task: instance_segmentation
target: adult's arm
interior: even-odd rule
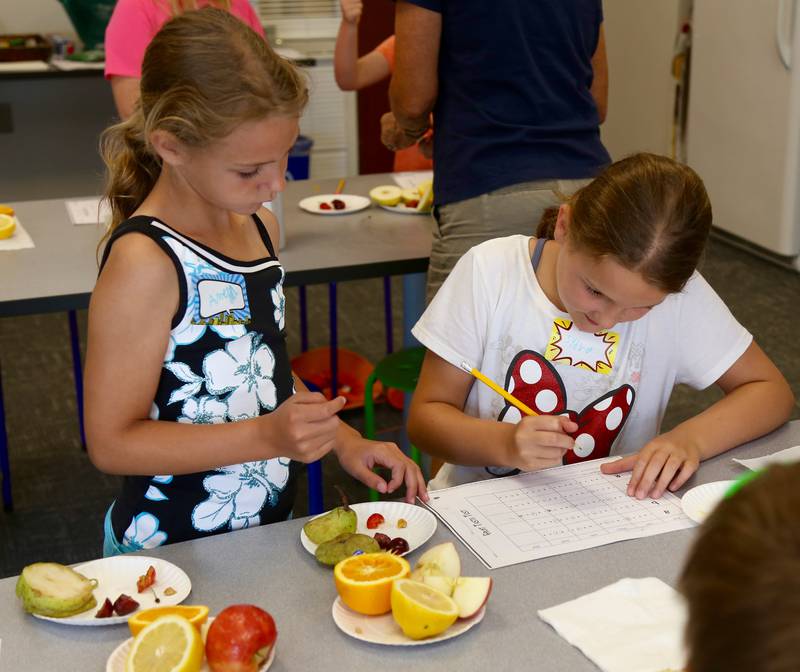
[[[599,121],[602,125],[606,118],[608,102],[608,67],[605,38],[603,25],[600,24],[598,40],[595,52],[592,58],[593,78],[592,85],[590,91],[598,110]]]
[[[396,7],[395,19],[396,53],[395,69],[390,86],[390,104],[398,127],[407,137],[409,141],[416,141],[426,132],[430,124],[430,116],[438,95],[438,64],[442,25],[441,13],[399,0]]]

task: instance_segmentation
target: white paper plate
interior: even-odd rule
[[[391,613],[380,616],[369,616],[360,614],[351,610],[337,597],[333,604],[332,615],[335,623],[345,634],[366,642],[388,645],[403,646],[414,646],[430,644],[459,636],[479,623],[485,615],[485,606],[471,618],[457,621],[444,632],[436,636],[420,640],[413,640],[404,635],[400,627],[395,621]]]
[[[702,523],[721,500],[735,480],[726,480],[703,484],[695,487],[686,492],[681,499],[681,504],[683,511],[689,518],[698,523]]]
[[[392,538],[399,537],[405,538],[409,545],[408,554],[429,540],[435,531],[437,526],[436,518],[428,509],[403,502],[379,502],[356,503],[349,506],[357,512],[358,523],[356,532],[372,537],[377,532],[381,532]],[[379,527],[375,529],[368,529],[366,525],[368,517],[374,513],[381,513],[386,521]],[[313,555],[317,547],[301,529],[300,539],[302,544],[307,551]],[[406,528],[398,528],[396,523],[402,517],[407,523]]]
[[[359,195],[337,194],[322,194],[307,197],[299,201],[298,205],[302,209],[313,214],[329,216],[348,214],[360,211],[370,206],[370,199]],[[321,210],[319,206],[324,202],[331,203],[334,199],[338,199],[344,202],[346,207],[340,210]]]
[[[141,610],[157,606],[175,605],[185,600],[191,590],[191,581],[184,571],[168,561],[153,557],[130,555],[121,555],[96,560],[74,566],[75,570],[90,579],[95,579],[99,582],[93,592],[97,602],[97,607],[80,614],[65,618],[55,618],[33,614],[38,618],[66,625],[81,626],[104,626],[127,622],[130,615],[95,618],[95,614],[108,597],[112,602],[123,592],[138,602]],[[148,590],[142,593],[137,593],[137,579],[146,572],[151,564],[156,571],[156,583],[152,586],[161,602],[156,604],[153,590]],[[176,592],[172,595],[165,595],[164,590],[171,586]]]
[[[410,207],[402,203],[392,206],[382,205],[378,204],[381,209],[400,214],[415,215],[431,215],[431,210],[423,211],[417,210],[417,207]]]
[[[126,662],[133,643],[132,637],[124,641],[112,652],[107,661],[106,672],[125,672]],[[271,650],[269,657],[261,665],[258,669],[261,672],[268,670],[275,658],[276,653],[277,641]],[[202,634],[204,643],[208,627],[214,619],[214,617],[209,617],[202,630]],[[210,668],[204,658],[200,672],[210,672]]]

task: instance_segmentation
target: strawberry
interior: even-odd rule
[[[374,513],[369,516],[366,524],[368,529],[375,529],[385,522],[384,516],[378,513]]]
[[[332,208],[331,204],[327,203],[328,202],[324,202],[320,203],[319,208],[322,210],[331,210]]]
[[[137,590],[140,594],[147,589],[155,583],[156,577],[156,572],[154,567],[150,565],[147,570],[145,575],[140,576],[137,581]]]

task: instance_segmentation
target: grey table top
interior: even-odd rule
[[[300,544],[299,535],[304,519],[300,519],[170,546],[148,552],[181,566],[192,579],[192,592],[186,603],[207,604],[213,613],[233,603],[254,603],[272,612],[279,631],[276,659],[270,670],[345,670],[352,672],[383,670],[427,671],[493,669],[579,672],[597,669],[537,617],[537,610],[572,599],[626,577],[655,576],[674,586],[695,531],[691,529],[601,547],[490,571],[495,584],[483,622],[462,636],[425,646],[393,647],[364,643],[339,632],[330,615],[336,593],[330,571],[318,565]],[[0,580],[0,671],[19,672],[38,670],[102,670],[110,653],[128,637],[127,626],[75,627],[40,621],[24,613],[14,595],[16,577]],[[684,489],[706,482],[735,478],[743,469],[730,458],[761,456],[800,443],[800,421],[793,422],[765,437],[705,462]],[[440,524],[428,545],[453,539],[459,548],[465,575],[487,575],[487,569]],[[409,559],[413,563],[421,551],[415,551]]]
[[[424,272],[427,268],[431,239],[428,217],[397,214],[373,206],[356,213],[334,216],[313,215],[299,208],[297,204],[304,196],[334,192],[338,179],[296,181],[288,183],[283,199],[284,217],[286,224],[286,245],[278,254],[287,272],[286,285],[297,285]],[[95,283],[98,268],[96,250],[103,231],[100,225],[72,225],[62,198],[11,203],[22,225],[32,237],[35,248],[0,252],[0,316],[7,316],[85,308]],[[373,186],[392,183],[391,174],[376,174],[347,178],[346,193],[366,195]]]

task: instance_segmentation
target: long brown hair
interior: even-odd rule
[[[567,201],[571,207],[571,217],[567,235],[569,242],[593,257],[611,257],[626,269],[640,273],[645,280],[662,290],[670,293],[680,291],[700,262],[711,227],[712,213],[709,199],[701,179],[691,168],[666,157],[641,152],[611,164],[590,183],[578,191]],[[552,238],[558,209],[552,208],[545,212],[537,230],[537,236]]]
[[[241,21],[224,10],[208,7],[197,11],[186,12],[166,23],[148,46],[143,62],[139,101],[131,118],[105,130],[101,137],[100,150],[107,168],[105,196],[111,206],[112,220],[108,235],[138,208],[155,185],[161,170],[161,161],[147,140],[155,129],[161,129],[169,132],[185,145],[196,148],[204,147],[226,136],[242,123],[272,115],[299,116],[309,98],[305,79],[291,63],[275,54],[267,42]]]
[[[800,669],[800,487],[800,464],[770,466],[766,472],[745,485],[737,494],[721,502],[704,523],[691,550],[678,585],[688,603],[689,615],[685,638],[689,655],[688,668],[693,672],[794,672]]]
[[[153,0],[167,8],[172,16],[177,16],[187,11],[197,10],[201,8],[200,0]],[[225,10],[230,11],[231,7],[231,0],[207,0],[203,6],[207,6],[216,7]]]

